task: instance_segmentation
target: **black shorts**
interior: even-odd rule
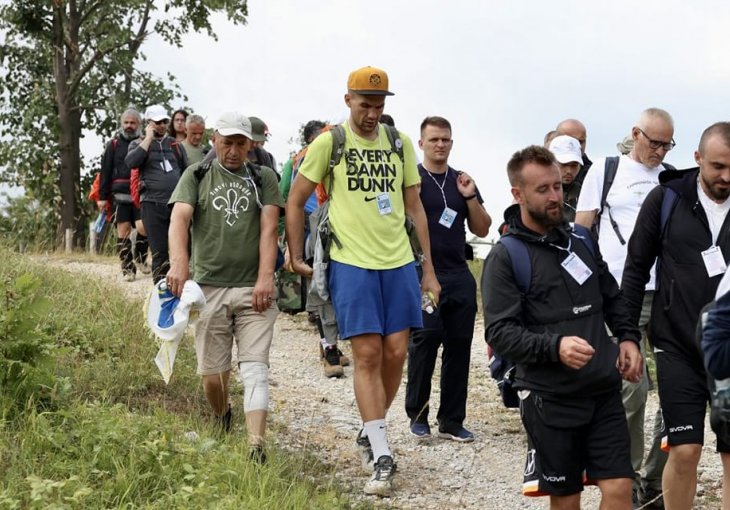
[[[667,451],[673,446],[687,444],[704,444],[704,435],[705,417],[710,400],[710,394],[707,382],[707,376],[704,368],[689,361],[684,356],[670,352],[662,351],[655,353],[658,386],[661,408],[664,420],[664,428],[662,440],[662,449]],[[717,441],[717,452],[730,453],[730,445],[724,442],[718,436]]]
[[[520,402],[521,416],[528,438],[528,451],[523,483],[523,494],[530,496],[542,496],[546,495],[565,496],[581,492],[585,484],[595,484],[597,480],[634,477],[630,456],[630,438],[620,392],[616,391],[590,398],[571,398],[549,399],[532,392]]]
[[[130,223],[134,224],[137,220],[141,219],[141,214],[140,209],[136,208],[132,203],[126,203],[115,200],[113,201],[114,215],[115,213],[114,220],[115,224],[122,223]]]

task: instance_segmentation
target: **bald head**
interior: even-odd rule
[[[585,155],[587,132],[583,123],[575,119],[565,119],[557,125],[556,130],[559,135],[565,135],[570,136],[579,141],[581,148],[581,152]]]
[[[726,147],[730,147],[730,122],[717,122],[706,129],[702,134],[699,144],[698,151],[700,155],[704,156],[708,142],[712,137],[717,136],[719,141],[721,141]]]
[[[664,127],[670,127],[673,132],[674,126],[673,119],[669,113],[662,109],[658,108],[648,108],[641,113],[636,125],[643,130],[645,130],[650,127],[650,125],[659,123],[664,125]]]

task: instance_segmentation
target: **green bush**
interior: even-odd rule
[[[45,404],[50,402],[58,387],[54,371],[54,358],[50,355],[53,348],[52,340],[41,326],[43,319],[47,316],[50,305],[49,301],[40,295],[42,281],[36,276],[27,273],[14,278],[3,281],[0,287],[2,302],[0,306],[0,382],[0,411],[3,417],[13,417],[24,407],[30,403]]]

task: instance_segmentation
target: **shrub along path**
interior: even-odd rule
[[[292,316],[281,314],[277,322],[271,354],[271,373],[270,440],[291,451],[306,450],[328,465],[333,466],[336,479],[355,500],[371,501],[378,507],[433,509],[454,507],[485,510],[502,508],[517,509],[545,508],[548,502],[543,498],[529,499],[520,494],[526,444],[518,413],[504,408],[499,404],[496,389],[488,375],[482,320],[479,316],[473,341],[466,426],[476,434],[476,442],[464,445],[438,439],[418,443],[409,433],[407,418],[404,411],[404,384],[400,390],[387,419],[388,430],[398,465],[398,491],[394,498],[379,501],[363,496],[361,490],[367,478],[360,468],[353,440],[360,424],[352,386],[352,367],[345,368],[345,377],[341,379],[326,379],[318,359],[318,336],[303,314]],[[51,258],[50,262],[60,268],[115,281],[121,290],[141,302],[152,285],[148,276],[131,283],[121,282],[117,262],[110,258],[78,258]],[[714,435],[707,434],[700,470],[696,508],[718,508],[722,472],[718,455],[714,451]],[[240,390],[234,389],[232,399],[236,432],[243,435]],[[583,496],[583,508],[597,508],[599,499],[597,488],[588,487]],[[438,377],[433,381],[431,424],[433,430],[439,395]],[[651,392],[647,417],[653,417],[657,402],[656,392]],[[159,377],[150,357],[149,377]],[[192,340],[188,336],[182,348],[192,350]],[[340,345],[345,353],[350,354],[349,345],[345,341]],[[646,426],[648,439],[652,424],[649,419]],[[176,385],[174,374],[170,386]]]

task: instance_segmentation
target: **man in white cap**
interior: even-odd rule
[[[170,222],[170,210],[167,203],[182,173],[187,166],[187,156],[182,146],[166,133],[170,118],[165,108],[160,105],[154,105],[147,108],[144,116],[147,122],[144,139],[130,142],[125,164],[132,169],[139,168],[141,210],[142,220],[147,233],[152,256],[152,275],[155,283],[163,279],[169,268],[168,233]]]
[[[166,280],[173,294],[179,296],[189,275],[188,232],[192,231],[193,280],[199,284],[208,304],[201,313],[196,329],[195,342],[198,364],[198,373],[202,376],[205,395],[213,410],[218,426],[226,432],[230,430],[232,414],[228,399],[228,381],[231,369],[233,341],[237,344],[239,376],[244,388],[243,406],[252,460],[265,462],[263,445],[269,396],[268,369],[274,322],[278,313],[274,300],[274,273],[277,254],[277,229],[280,210],[283,206],[274,172],[270,168],[251,165],[246,158],[252,139],[250,120],[239,113],[227,112],[216,121],[214,143],[217,156],[212,162],[193,165],[184,173],[169,202],[173,206],[170,230],[171,266]]]
[[[559,135],[551,140],[548,148],[556,158],[560,169],[562,182],[564,207],[564,216],[566,221],[573,222],[575,218],[577,204],[582,184],[575,179],[580,171],[583,163],[580,142],[576,139],[567,135]]]
[[[673,138],[674,129],[673,120],[669,113],[659,108],[650,108],[643,111],[631,131],[634,146],[628,155],[608,157],[595,163],[585,177],[577,207],[576,222],[589,228],[596,222],[600,250],[616,281],[621,287],[629,240],[634,230],[639,212],[647,196],[659,183],[659,174],[666,168],[674,168],[663,163],[665,156],[675,145]],[[631,457],[636,475],[634,487],[635,503],[648,502],[661,492],[661,475],[667,456],[660,450],[661,414],[657,413],[654,431],[655,437],[646,462],[646,472],[642,480],[640,474],[644,450],[644,417],[649,384],[646,376],[639,383],[623,382],[622,395],[631,437]],[[647,332],[655,290],[655,272],[652,268],[650,279],[646,285],[639,326],[645,337]],[[639,492],[639,480],[642,486]]]

